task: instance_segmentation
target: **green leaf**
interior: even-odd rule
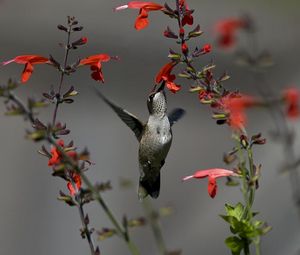
[[[236,219],[240,221],[242,218],[244,211],[244,206],[240,203],[239,202],[236,206],[232,206],[228,204],[225,204],[225,208],[228,216],[232,216],[236,218]]]
[[[226,243],[227,247],[229,247],[233,255],[240,255],[241,252],[244,247],[244,243],[243,240],[235,236],[230,236],[232,237],[228,237],[225,241],[225,245]]]

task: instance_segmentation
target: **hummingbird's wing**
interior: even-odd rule
[[[135,134],[136,138],[140,141],[144,127],[144,124],[135,116],[126,110],[116,105],[106,98],[102,93],[97,90],[97,92],[100,98],[102,98],[104,102],[108,104],[117,114],[121,119]]]
[[[186,111],[180,108],[176,108],[174,109],[168,114],[168,118],[171,126],[175,123],[181,118],[185,115]]]

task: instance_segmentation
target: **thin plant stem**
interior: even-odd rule
[[[100,205],[109,219],[116,229],[119,236],[124,240],[128,247],[132,255],[140,255],[139,250],[129,237],[129,235],[121,226],[116,219],[112,212],[107,205],[103,199],[99,192],[84,173],[80,170],[76,163],[56,142],[57,141],[49,133],[45,140],[50,144],[56,147],[61,154],[64,159],[81,177],[86,186],[90,189],[93,194],[95,199]],[[11,92],[9,92],[8,98],[17,104],[22,110],[32,124],[34,124],[33,114],[25,105],[22,101]]]
[[[90,250],[92,255],[95,255],[95,248],[93,239],[91,235],[91,231],[88,226],[88,223],[86,221],[86,217],[84,211],[82,202],[80,201],[78,205],[79,212],[81,221],[82,222],[83,230],[89,244]]]
[[[286,117],[279,105],[276,103],[272,106],[268,107],[271,116],[276,127],[276,132],[278,136],[282,139],[283,143],[283,150],[285,155],[285,159],[288,163],[289,171],[289,177],[291,185],[292,195],[294,202],[298,212],[298,216],[300,219],[300,177],[297,164],[296,165],[297,158],[295,154],[294,143],[294,139],[290,139],[293,134],[288,125]],[[255,82],[257,90],[260,95],[265,98],[274,97],[273,89],[269,85],[265,80],[264,74],[260,72],[259,68],[256,63],[252,63],[251,70],[254,74]],[[255,31],[247,33],[253,58],[257,57],[258,44],[257,37]]]
[[[150,198],[147,198],[143,200],[143,204],[144,210],[151,227],[155,240],[156,244],[160,254],[162,255],[166,255],[167,254],[167,250],[163,236],[160,225],[158,213],[154,210],[151,201],[148,199]]]
[[[61,102],[60,103],[61,94],[60,96],[61,92],[62,86],[65,74],[65,72],[68,60],[68,57],[70,49],[69,44],[70,46],[71,32],[71,26],[69,26],[67,36],[67,43],[65,47],[65,52],[64,59],[63,70],[61,70],[60,82],[59,85],[58,92],[56,96],[56,102],[54,111],[53,115],[52,126],[55,126],[56,122],[57,114],[59,105]]]
[[[255,248],[256,255],[260,255],[261,254],[260,243],[260,238],[259,235],[255,241],[254,240]]]

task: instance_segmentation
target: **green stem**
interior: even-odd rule
[[[153,208],[151,201],[147,198],[143,200],[143,205],[147,218],[149,221],[155,240],[160,254],[163,255],[167,254],[167,250],[162,233],[159,221],[159,218],[156,211]]]
[[[250,180],[249,191],[249,208],[250,210],[252,206],[254,201],[255,196],[255,192],[256,186],[255,188],[255,183],[252,183],[253,177],[254,179],[256,172],[255,174],[255,169],[253,161],[253,155],[252,148],[248,147],[250,148],[247,148],[248,161],[249,165],[249,176]],[[252,216],[250,213],[250,217],[252,218]]]
[[[137,248],[133,242],[129,238],[129,234],[124,231],[103,199],[98,191],[86,176],[80,169],[75,161],[57,144],[55,139],[49,133],[45,140],[46,140],[52,145],[56,147],[61,154],[64,159],[81,177],[86,186],[90,189],[93,194],[94,194],[95,198],[101,206],[108,217],[116,229],[119,235],[126,243],[132,255],[138,255],[140,254]],[[10,93],[8,96],[8,98],[16,103],[23,110],[25,115],[28,116],[29,121],[33,124],[34,122],[33,114],[32,113],[19,98],[17,98],[14,94]]]
[[[260,255],[261,254],[260,249],[260,238],[259,235],[255,241],[254,240],[255,247],[256,255]]]
[[[48,139],[49,143],[56,147],[58,150],[62,155],[66,162],[81,176],[82,180],[88,188],[93,194],[96,201],[99,203],[109,219],[114,226],[119,236],[124,240],[132,254],[133,255],[138,255],[140,254],[137,247],[135,245],[130,239],[128,234],[121,226],[103,199],[99,192],[95,187],[90,181],[85,174],[81,171],[76,163],[71,157],[67,155],[63,149],[56,142],[50,135],[47,139]]]

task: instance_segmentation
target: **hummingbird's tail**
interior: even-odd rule
[[[138,191],[138,196],[140,200],[142,200],[149,195],[153,198],[158,198],[160,190],[160,174],[158,174],[158,175],[154,180],[143,178],[144,179],[140,179]]]

